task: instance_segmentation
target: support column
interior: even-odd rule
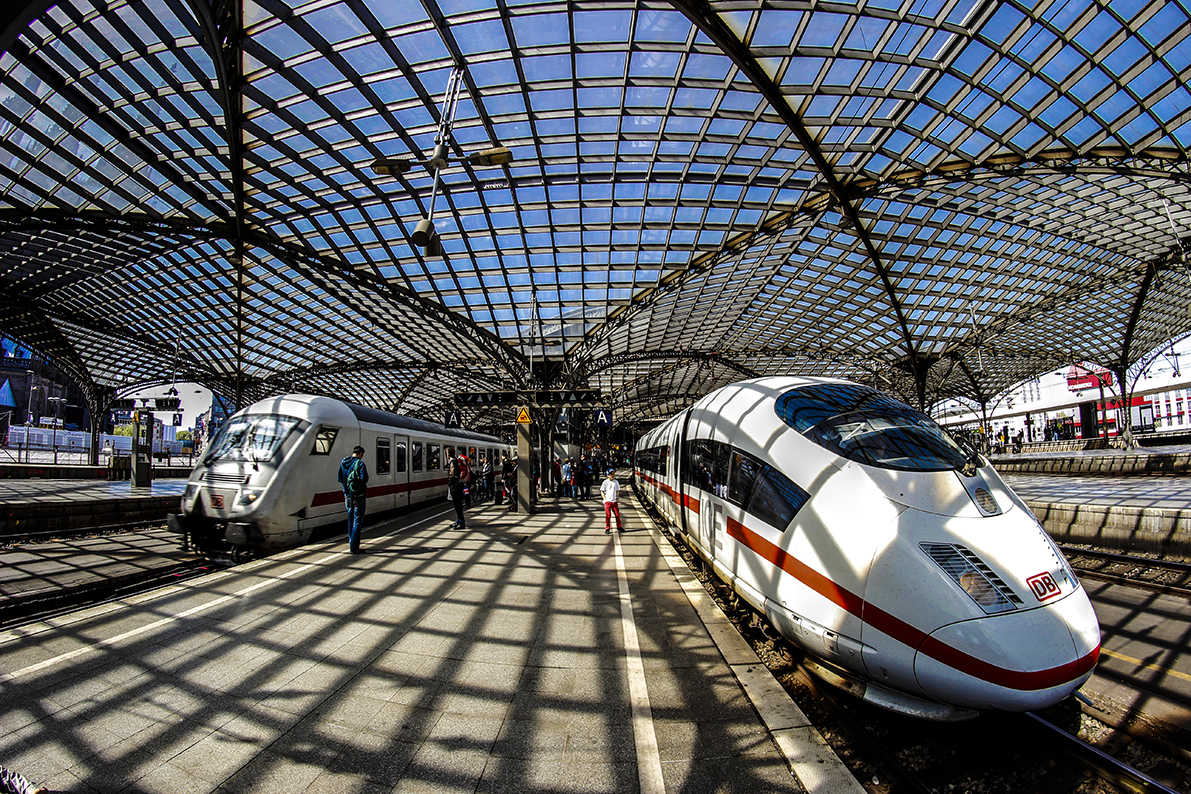
[[[532,496],[532,456],[533,452],[532,425],[531,421],[522,421],[531,417],[528,406],[523,406],[519,411],[517,423],[517,442],[518,456],[517,479],[517,510],[526,515],[531,515],[534,511]]]

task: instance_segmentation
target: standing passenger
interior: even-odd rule
[[[505,478],[504,473],[508,466],[508,453],[502,453],[500,472],[499,471],[500,480],[496,490],[495,504],[499,505],[503,503],[506,495],[504,482]]]
[[[483,498],[488,499],[494,497],[494,478],[495,474],[491,451],[485,456],[483,468]]]
[[[452,527],[458,529],[465,529],[464,509],[463,505],[464,493],[469,472],[465,455],[461,453],[458,457],[451,459],[449,466],[449,495],[455,509],[457,520]]]
[[[365,450],[362,446],[355,446],[351,455],[342,459],[338,474],[338,481],[343,488],[347,510],[349,551],[352,555],[362,553],[359,546],[362,523],[366,508],[366,490],[369,477],[363,458]]]
[[[503,468],[504,487],[509,503],[508,512],[516,512],[517,508],[517,475],[518,459],[515,454],[513,458],[506,458]]]
[[[600,488],[604,504],[606,523],[605,534],[611,534],[611,516],[615,513],[618,532],[625,532],[618,504],[619,483],[614,475],[616,470],[609,468],[607,472],[607,477],[603,482]]]

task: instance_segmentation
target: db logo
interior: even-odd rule
[[[1061,591],[1048,571],[1034,576],[1027,579],[1027,583],[1036,597],[1040,602],[1059,595]]]
[[[219,494],[211,494],[211,504],[214,509],[224,509],[224,499],[223,495]]]

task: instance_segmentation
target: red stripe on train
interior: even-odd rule
[[[366,498],[378,498],[384,496],[407,491],[414,492],[423,491],[430,488],[448,485],[448,478],[444,477],[407,484],[403,483],[388,484],[369,487],[366,493]],[[312,499],[311,507],[320,507],[333,504],[344,503],[344,493],[340,490],[316,493]]]
[[[1035,671],[1018,671],[997,666],[946,644],[847,590],[735,520],[727,517],[727,533],[764,559],[778,567],[830,601],[892,638],[956,670],[996,685],[1021,691],[1041,690],[1067,683],[1089,671],[1095,666],[1100,651],[1099,647],[1077,660],[1052,668]]]

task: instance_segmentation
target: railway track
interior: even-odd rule
[[[48,618],[108,600],[176,584],[226,566],[231,561],[194,556],[174,561],[163,559],[143,567],[129,567],[71,581],[69,577],[58,586],[22,588],[7,593],[0,601],[0,628],[6,628]],[[5,537],[0,547],[11,549],[26,547],[34,553],[40,548],[57,549],[56,542],[125,535],[169,532],[164,521],[154,520],[69,530],[30,532]],[[60,581],[53,570],[33,577],[32,582],[44,575],[46,582]]]
[[[10,628],[17,625],[42,620],[112,599],[119,598],[179,583],[211,572],[221,566],[208,560],[196,559],[146,571],[137,571],[121,576],[108,578],[76,587],[57,589],[51,592],[6,597],[0,605],[0,629]]]
[[[1191,563],[1105,551],[1078,546],[1060,545],[1061,549],[1077,572],[1082,577],[1141,588],[1151,591],[1187,597],[1191,597]]]
[[[89,527],[74,529],[58,529],[39,531],[23,531],[7,535],[0,539],[0,548],[11,547],[28,543],[39,543],[65,539],[93,537],[97,537],[134,532],[141,532],[157,529],[168,529],[165,520],[146,520],[147,521]]]

